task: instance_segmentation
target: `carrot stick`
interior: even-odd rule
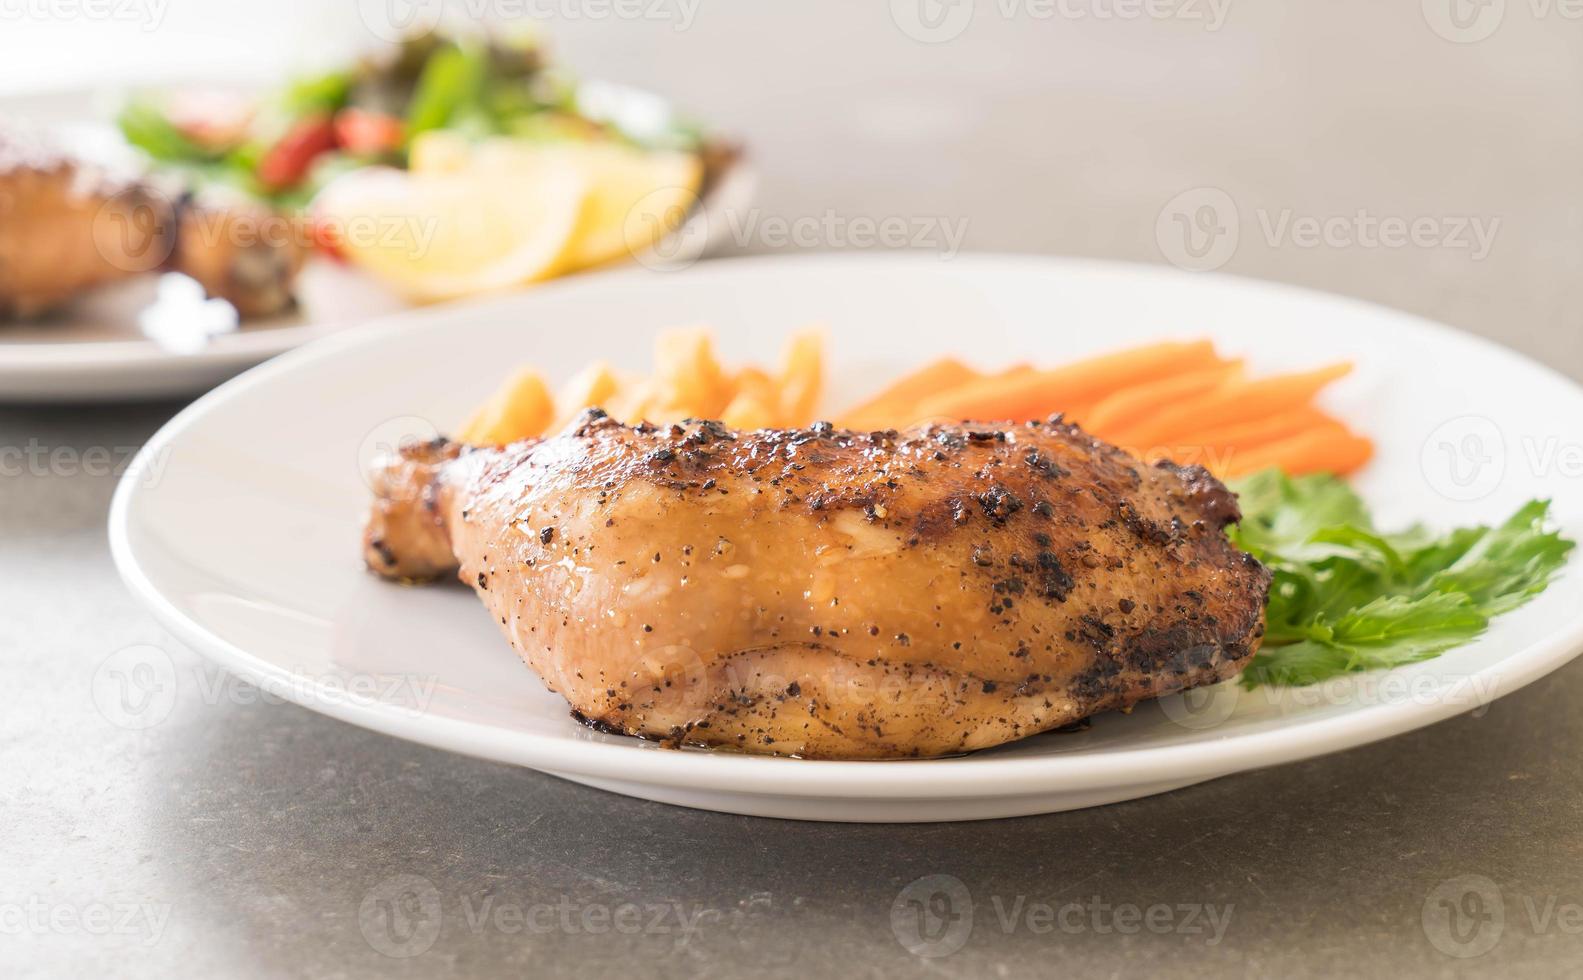
[[[930,399],[909,406],[909,411],[889,424],[898,428],[926,424],[948,424],[962,421],[959,416],[937,412],[931,412],[928,407]],[[1025,363],[1012,366],[993,374],[983,375],[967,383],[971,386],[1002,387],[1021,383],[1038,373],[1031,365]]]
[[[1057,410],[1064,416],[1064,421],[1087,428],[1085,420],[1097,405],[1097,400],[1078,400],[1065,404]],[[1030,417],[1044,420],[1055,412],[1047,411]]]
[[[1165,445],[1141,446],[1118,443],[1121,448],[1138,457],[1149,460],[1169,459],[1181,465],[1200,464],[1221,476],[1229,476],[1239,458],[1256,453],[1262,455],[1267,447],[1321,433],[1351,434],[1344,424],[1311,406],[1304,407],[1271,417],[1230,426]],[[1272,464],[1255,459],[1254,468]]]
[[[1341,363],[1309,371],[1227,384],[1206,394],[1164,410],[1148,421],[1113,435],[1118,442],[1135,445],[1161,445],[1193,441],[1200,432],[1281,412],[1308,404],[1323,387],[1350,372],[1351,364]]]
[[[1304,407],[1265,418],[1227,426],[1205,433],[1197,433],[1167,445],[1142,446],[1120,445],[1132,454],[1152,461],[1165,458],[1184,465],[1198,463],[1223,476],[1229,462],[1239,454],[1282,440],[1324,428],[1345,428],[1338,420],[1311,406]]]
[[[1108,432],[1118,431],[1145,420],[1151,415],[1184,399],[1211,391],[1240,373],[1242,361],[1236,360],[1211,368],[1145,383],[1117,391],[1099,400],[1082,421],[1084,428],[1103,439]]]
[[[1071,411],[1077,404],[1090,403],[1121,388],[1162,378],[1179,372],[1205,367],[1219,362],[1211,341],[1167,342],[1143,346],[1083,360],[1056,369],[1030,373],[1014,379],[985,379],[965,384],[923,400],[919,405],[920,415],[991,421],[1032,419],[1058,411]]]
[[[1364,465],[1372,457],[1373,445],[1370,440],[1353,434],[1339,423],[1304,432],[1252,449],[1231,455],[1225,462],[1225,476],[1240,476],[1273,466],[1293,475],[1317,472],[1328,472],[1342,476]]]
[[[1306,431],[1340,423],[1329,415],[1309,405],[1272,415],[1232,424],[1206,431],[1193,433],[1189,441],[1196,445],[1221,449],[1250,448],[1262,445]]]
[[[885,428],[907,420],[905,416],[914,415],[917,402],[939,391],[958,386],[980,377],[979,373],[953,358],[946,357],[932,362],[902,377],[871,398],[841,414],[840,425],[845,428],[860,430]]]

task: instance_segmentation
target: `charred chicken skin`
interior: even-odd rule
[[[0,318],[34,316],[52,311],[90,289],[153,272],[171,270],[193,276],[212,297],[229,300],[244,318],[278,313],[292,306],[291,287],[307,253],[299,235],[289,234],[288,221],[259,206],[235,202],[200,202],[179,191],[170,192],[147,181],[119,177],[60,153],[34,137],[0,131]]]
[[[902,432],[843,432],[823,423],[801,430],[732,431],[715,422],[625,426],[593,410],[564,435],[493,449],[471,448],[444,440],[407,448],[379,465],[364,547],[368,566],[385,577],[417,581],[455,573],[476,591],[523,659],[594,727],[667,741],[813,758],[930,757],[989,747],[1236,674],[1260,645],[1268,571],[1229,543],[1222,528],[1240,517],[1234,495],[1201,468],[1145,464],[1057,419],[1010,428],[930,426]]]

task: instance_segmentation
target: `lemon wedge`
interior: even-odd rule
[[[697,201],[703,175],[702,161],[694,154],[676,151],[650,151],[615,142],[547,142],[501,138],[486,139],[467,148],[451,133],[431,132],[418,137],[409,159],[414,172],[456,172],[464,169],[489,174],[533,173],[548,167],[567,166],[580,172],[590,181],[589,199],[575,240],[563,258],[567,269],[588,267],[636,255],[654,247],[665,235],[678,231]],[[461,161],[470,148],[470,159]]]
[[[324,188],[314,202],[313,211],[347,260],[384,280],[411,300],[429,302],[500,290],[546,278],[566,268],[584,227],[584,216],[590,201],[590,179],[577,167],[563,160],[541,159],[532,166],[500,171],[451,162],[455,169],[433,172],[404,172],[387,168],[364,168],[347,174]]]
[[[456,132],[447,130],[429,130],[415,137],[409,149],[409,171],[416,173],[454,173],[465,169],[472,161],[472,143],[468,138]]]
[[[646,151],[613,143],[563,146],[551,151],[591,178],[591,191],[580,229],[565,258],[569,266],[580,268],[632,257],[652,248],[665,236],[678,231],[697,202],[703,168],[697,155],[673,151]]]

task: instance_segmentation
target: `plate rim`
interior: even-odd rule
[[[1108,748],[1100,755],[1077,752],[1010,758],[978,755],[932,760],[802,760],[706,750],[664,750],[649,743],[623,744],[546,738],[456,718],[425,714],[414,724],[411,710],[382,703],[352,704],[208,631],[169,601],[140,566],[130,540],[131,511],[144,488],[135,462],[118,483],[109,511],[108,534],[113,563],[130,592],[178,639],[228,670],[254,682],[276,682],[289,700],[334,718],[423,745],[544,771],[575,773],[636,783],[739,793],[862,799],[949,799],[1022,796],[1192,778],[1207,779],[1271,765],[1296,762],[1393,737],[1475,709],[1480,704],[1449,699],[1407,700],[1213,740],[1140,748]],[[1583,399],[1583,385],[1542,363],[1478,335],[1380,304],[1285,283],[1219,273],[1189,273],[1154,264],[1020,253],[969,252],[952,259],[953,268],[1101,270],[1147,278],[1203,277],[1300,299],[1388,314],[1422,337],[1467,343],[1546,375]],[[301,365],[401,334],[439,328],[424,322],[434,310],[419,308],[360,324],[278,356],[215,388],[177,413],[150,438],[138,455],[156,458],[178,437],[209,412]],[[1507,696],[1583,654],[1583,608],[1560,629],[1461,679],[1475,691],[1496,690],[1492,700]],[[821,252],[714,258],[676,275],[715,275],[750,266],[884,265],[897,268],[938,266],[936,258],[901,252]],[[469,307],[533,302],[535,296],[655,274],[651,270],[630,268],[556,281],[530,291],[445,306],[447,314]]]

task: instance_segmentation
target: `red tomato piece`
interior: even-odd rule
[[[334,128],[338,145],[349,152],[361,155],[376,155],[400,149],[403,141],[404,131],[402,120],[390,115],[353,108],[340,110],[335,117]]]
[[[261,183],[271,190],[281,190],[299,183],[308,173],[315,159],[322,154],[335,148],[335,135],[330,117],[323,115],[312,115],[304,118],[295,123],[265,155],[258,165],[257,175]]]

